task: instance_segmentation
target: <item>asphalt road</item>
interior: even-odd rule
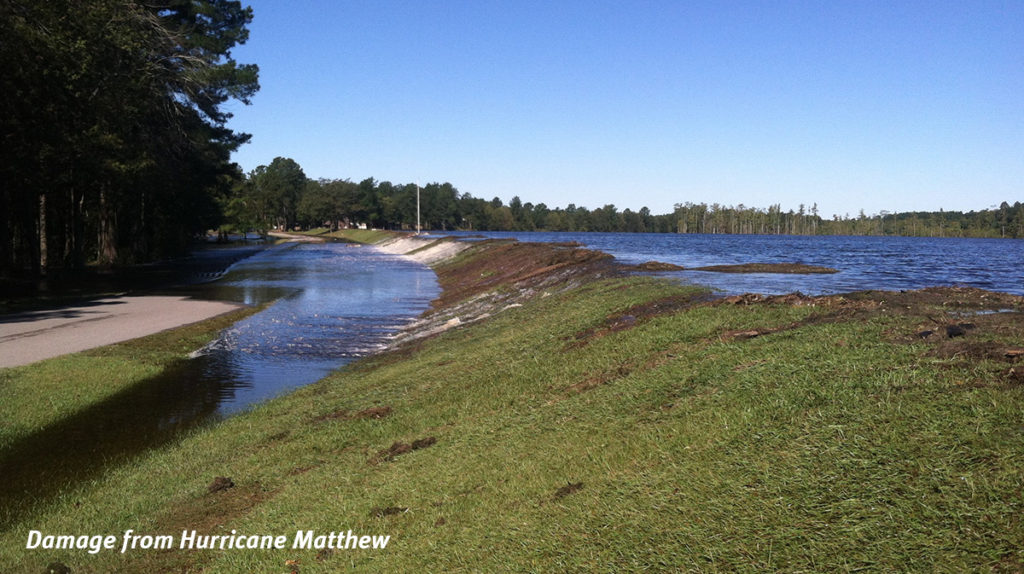
[[[99,299],[88,303],[61,308],[0,315],[0,367],[14,367],[33,363],[44,359],[123,341],[196,322],[237,309],[239,305],[234,303],[196,300],[178,296],[124,296]]]

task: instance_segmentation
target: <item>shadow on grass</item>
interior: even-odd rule
[[[181,360],[170,365],[160,374],[140,382],[106,399],[19,440],[0,452],[0,529],[7,529],[59,495],[99,476],[108,469],[125,463],[151,449],[176,442],[188,431],[222,420],[217,407],[244,384],[238,382],[228,367],[201,357],[191,360]],[[126,485],[126,495],[132,485]]]

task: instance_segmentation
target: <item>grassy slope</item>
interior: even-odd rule
[[[395,236],[396,232],[368,229],[369,230],[351,229],[346,229],[337,231],[332,233],[328,233],[327,236],[361,243],[376,243]]]
[[[934,355],[932,342],[903,342],[896,334],[914,333],[921,318],[890,313],[845,314],[832,321],[814,321],[821,308],[784,304],[699,306],[647,319],[631,310],[640,303],[693,292],[651,278],[603,279],[501,312],[491,320],[452,330],[417,347],[360,362],[314,385],[124,464],[3,535],[0,564],[28,563],[36,570],[59,558],[79,572],[190,570],[211,572],[286,571],[285,560],[298,560],[300,572],[332,572],[343,566],[366,571],[620,571],[677,567],[707,571],[780,569],[793,571],[1020,569],[1024,564],[1020,548],[1024,446],[1022,391],[1000,360],[966,361]],[[209,533],[293,534],[296,528],[392,535],[385,551],[216,551],[86,555],[80,551],[24,551],[24,538],[29,527],[51,532],[179,534],[183,527]],[[381,454],[394,444],[435,437],[434,445],[392,457]],[[970,335],[1020,345],[1020,330],[1004,329]],[[237,487],[209,495],[205,489],[215,476],[231,476]],[[364,408],[390,406],[391,415],[378,419],[358,416]],[[747,340],[734,334],[752,329],[764,334]]]

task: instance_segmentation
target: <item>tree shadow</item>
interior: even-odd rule
[[[59,318],[71,319],[83,317],[87,315],[100,313],[100,311],[91,311],[86,308],[93,307],[103,307],[124,304],[124,301],[109,298],[96,300],[86,301],[51,309],[19,312],[0,316],[0,324],[32,322],[46,319]]]
[[[234,396],[235,390],[249,385],[237,381],[228,364],[199,357],[174,363],[162,372],[93,405],[18,440],[0,452],[0,530],[12,526],[55,497],[99,476],[108,469],[125,463],[151,449],[177,442],[187,431],[222,420],[217,407]]]

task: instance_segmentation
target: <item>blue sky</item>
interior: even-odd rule
[[[823,216],[917,210],[974,210],[1024,199],[1024,2],[830,2],[414,1],[252,0],[255,15],[249,42],[232,53],[239,62],[259,64],[261,89],[250,106],[231,104],[231,127],[254,136],[234,157],[246,172],[279,156],[294,158],[310,177],[361,180],[368,177],[400,183],[448,182],[474,197],[512,199],[563,207],[571,203],[596,208],[607,204],[665,214],[682,201],[765,207],[778,202],[786,210],[816,203]]]

